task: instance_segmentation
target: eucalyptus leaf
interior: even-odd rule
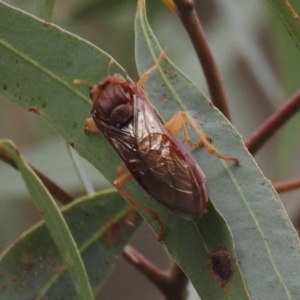
[[[1,55],[0,66],[0,93],[8,99],[18,104],[32,113],[36,113],[50,125],[72,145],[78,153],[86,158],[101,171],[111,182],[115,177],[115,171],[120,162],[116,154],[111,150],[111,146],[102,135],[86,135],[84,131],[85,120],[90,117],[91,101],[89,97],[89,87],[85,85],[75,85],[73,80],[78,79],[86,80],[94,83],[107,76],[107,69],[112,57],[103,51],[78,37],[71,34],[50,23],[45,22],[36,18],[31,15],[0,2],[0,51]],[[122,68],[116,63],[111,67],[111,72],[123,73]]]
[[[58,248],[61,256],[69,272],[70,277],[75,288],[77,298],[81,300],[92,300],[93,296],[92,292],[83,263],[79,254],[76,244],[62,215],[57,205],[45,187],[34,172],[26,162],[12,143],[8,141],[0,140],[0,146],[16,164],[22,175],[24,181],[33,198],[35,204],[42,213],[50,233]]]
[[[108,190],[97,194],[79,199],[62,209],[62,213],[69,227],[76,242],[87,272],[94,293],[95,295],[111,272],[129,239],[139,226],[133,227],[127,225],[126,218],[129,211],[125,201],[114,191]],[[0,256],[0,271],[1,299],[45,299],[77,299],[74,287],[71,282],[64,263],[54,242],[44,222],[40,222],[27,231]],[[137,214],[135,221],[136,225],[140,224],[142,220]]]
[[[299,245],[297,237],[279,201],[278,197],[243,145],[241,139],[232,126],[205,98],[200,91],[167,60],[164,60],[159,68],[148,81],[145,87],[148,97],[166,121],[179,110],[187,110],[196,120],[199,126],[212,140],[212,144],[223,154],[237,156],[241,162],[238,166],[233,163],[224,163],[202,149],[194,150],[193,154],[207,175],[212,201],[203,217],[188,219],[181,218],[152,199],[133,180],[126,186],[133,196],[159,215],[160,220],[166,225],[166,232],[163,239],[167,249],[192,281],[202,299],[249,299],[248,290],[252,299],[265,299],[265,295],[271,295],[272,299],[295,299],[299,293],[299,286],[296,279],[299,272]],[[0,93],[12,101],[38,114],[69,142],[73,143],[76,151],[92,163],[112,182],[115,178],[115,171],[119,163],[119,159],[101,134],[85,135],[83,130],[85,119],[90,116],[91,102],[88,98],[88,89],[84,86],[74,86],[73,81],[78,78],[95,82],[107,76],[107,67],[111,59],[109,55],[85,41],[60,29],[52,24],[46,23],[0,2],[0,51],[1,55],[0,68]],[[143,3],[140,0],[136,22],[136,45],[137,67],[141,74],[154,65],[161,51],[146,19]],[[224,284],[212,270],[212,256],[222,250],[227,259],[230,276]],[[157,222],[141,209],[141,212],[157,233],[161,232]],[[119,65],[115,64],[111,73],[123,71]]]
[[[40,115],[68,141],[74,144],[76,150],[96,166],[111,182],[115,177],[115,171],[119,161],[102,135],[92,135],[86,136],[83,129],[85,120],[89,115],[91,102],[87,99],[88,91],[86,87],[73,85],[73,80],[78,78],[96,82],[107,75],[107,67],[111,59],[107,54],[78,38],[65,32],[52,24],[42,22],[35,18],[3,4],[0,4],[0,24],[1,28],[0,35],[1,54],[4,59],[0,62],[2,70],[6,71],[0,74],[0,79],[3,84],[1,93],[14,102]],[[211,249],[217,249],[221,246],[227,251],[233,262],[230,268],[234,276],[227,288],[242,298],[246,298],[245,292],[234,257],[234,252],[229,231],[224,230],[226,224],[216,211],[212,208],[209,213],[210,219],[216,219],[218,224],[222,223],[222,227],[214,226],[210,230],[215,237],[215,241],[206,241],[199,232],[197,221],[186,220],[179,217],[149,197],[135,182],[131,181],[127,187],[134,197],[159,214],[159,218],[166,224],[166,233],[163,238],[168,247],[181,248],[189,259],[189,266],[192,271],[188,273],[194,282],[200,282],[204,278],[199,273],[206,274],[209,260],[209,253],[203,251],[209,243]],[[219,281],[207,275],[202,285],[211,287],[206,296],[210,297],[211,290],[215,290],[214,295],[220,299],[226,297]],[[144,210],[140,211],[159,234],[161,228]],[[11,35],[10,31],[17,31],[19,24],[26,24],[26,30],[21,31],[20,34]],[[190,245],[187,252],[185,245]],[[186,243],[181,242],[186,238]],[[119,66],[115,63],[114,68]]]
[[[296,11],[293,10],[293,8],[288,1],[276,0],[268,0],[268,1],[273,7],[276,13],[284,25],[289,35],[292,37],[293,41],[298,49],[300,48],[300,31],[299,18],[297,15]]]
[[[38,6],[39,4],[39,16],[42,20],[43,19],[47,21],[50,21],[53,13],[54,7],[56,3],[56,0],[42,0],[44,1],[39,1]]]
[[[209,186],[212,203],[225,219],[227,225],[232,233],[236,256],[246,288],[251,299],[298,299],[300,288],[297,278],[300,270],[299,239],[280,201],[269,180],[266,179],[245,147],[240,136],[228,121],[206,98],[200,90],[167,59],[161,63],[159,69],[150,77],[145,86],[148,97],[165,120],[169,120],[172,115],[180,110],[185,110],[191,114],[203,132],[211,138],[213,146],[223,154],[236,156],[239,160],[239,166],[219,160],[204,149],[196,149],[193,153],[207,177]],[[135,28],[136,32],[136,58],[138,70],[141,75],[152,65],[156,62],[162,51],[146,19],[145,2],[141,0],[139,2]],[[188,275],[189,270],[187,256],[178,251],[168,247],[170,253]],[[202,299],[220,299],[216,296],[209,298],[205,293],[205,285],[200,279],[197,283],[189,275]],[[205,229],[205,219],[212,212],[210,207],[209,213],[196,221],[200,232],[200,223]],[[233,294],[230,290],[230,284],[226,297],[231,297],[238,299],[244,299]],[[209,234],[211,240],[215,239],[215,235]],[[219,230],[226,230],[226,227],[219,226]],[[190,248],[186,242],[183,247]],[[193,256],[194,261],[201,259]],[[210,250],[208,246],[206,252]]]

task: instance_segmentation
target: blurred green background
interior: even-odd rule
[[[197,10],[223,78],[234,125],[245,139],[254,131],[263,120],[299,88],[300,55],[268,1],[196,0]],[[114,57],[127,71],[131,78],[138,79],[134,57],[134,20],[137,0],[61,0],[56,2],[52,22],[73,33],[93,43]],[[72,159],[64,141],[36,115],[26,111],[5,99],[0,98],[0,138],[10,139],[17,145],[29,162],[47,175],[75,197],[86,193],[76,173]],[[17,171],[0,161],[0,247],[1,251],[26,229],[39,220],[40,216],[31,203],[29,195]],[[161,44],[175,64],[187,74],[207,94],[206,84],[196,56],[186,33],[177,17],[165,7],[160,0],[147,1],[147,9],[149,21]],[[296,115],[256,156],[257,162],[267,177],[274,182],[299,176],[300,172],[299,152],[300,144],[300,116]],[[125,299],[159,299],[160,295],[157,289],[125,261],[121,258],[113,275],[108,281],[99,295],[99,299]],[[131,243],[152,261],[163,268],[168,266],[168,257],[162,246],[158,245],[154,236],[148,227],[144,224]],[[298,190],[280,195],[293,221],[299,219],[300,211],[300,192]],[[47,0],[16,0],[5,2],[41,17],[41,8]],[[96,190],[108,187],[108,183],[91,165],[79,158],[81,164],[84,168],[90,181]],[[289,1],[300,15],[300,1]]]

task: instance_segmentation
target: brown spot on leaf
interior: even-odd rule
[[[61,274],[65,269],[61,266],[60,265],[56,265],[54,268],[54,272],[57,274]]]
[[[13,277],[11,280],[11,281],[13,284],[17,284],[19,282],[19,278],[17,277]]]
[[[34,107],[30,107],[28,110],[29,112],[33,112],[39,115],[40,115],[40,113],[39,109]]]
[[[163,104],[167,103],[168,100],[166,96],[164,94],[163,97],[161,101]]]
[[[16,148],[14,148],[15,152],[18,156],[22,156],[21,155],[20,151]]]
[[[75,148],[75,144],[72,142],[67,142],[69,146],[70,146],[74,149]]]
[[[21,264],[21,269],[27,272],[29,272],[34,268],[36,264],[34,260],[30,258],[28,258],[25,262]]]
[[[211,275],[215,279],[220,282],[222,288],[226,288],[226,286],[231,280],[233,276],[233,272],[232,259],[231,253],[225,248],[223,247],[219,247],[209,252],[209,257],[208,270]]]

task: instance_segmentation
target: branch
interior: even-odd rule
[[[284,125],[293,115],[297,113],[300,108],[300,91],[299,91],[289,100],[275,111],[247,140],[245,144],[249,151],[252,155],[256,153],[275,133],[278,129]]]
[[[168,7],[177,13],[183,25],[188,33],[193,45],[203,70],[213,103],[230,121],[230,115],[225,93],[220,74],[207,41],[205,34],[203,30],[199,19],[195,10],[195,4],[193,0],[176,0],[172,1],[168,0],[163,0]],[[176,7],[174,9],[174,2]]]
[[[35,173],[41,180],[53,197],[58,201],[63,204],[67,204],[73,201],[74,199],[67,193],[41,172],[30,165],[30,166]],[[18,169],[16,163],[8,156],[4,150],[0,147],[0,159],[16,169]]]
[[[275,183],[273,185],[275,189],[278,193],[286,192],[295,189],[300,188],[300,178],[295,178],[297,179],[288,180]]]
[[[145,275],[165,296],[167,300],[185,300],[187,296],[187,289],[188,279],[186,276],[178,266],[178,265],[173,262],[168,271],[163,271],[158,268],[149,261],[141,254],[132,247],[127,245],[124,250],[123,255],[131,264]]]

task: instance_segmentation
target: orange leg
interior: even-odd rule
[[[73,82],[74,84],[79,85],[79,84],[81,85],[85,85],[91,88],[95,85],[95,84],[87,80],[78,79],[74,79]]]
[[[117,171],[116,169],[117,178],[121,177],[124,173],[129,173],[129,172],[127,168],[125,163],[122,163],[122,164],[118,166]]]
[[[132,175],[128,171],[125,164],[123,162],[117,169],[117,178],[114,182],[114,186],[127,200],[127,196],[133,198],[123,185],[132,178]],[[134,226],[134,221],[136,213],[134,206],[130,200],[128,200],[128,201],[130,205],[130,210],[126,218],[126,223],[130,226]]]
[[[109,63],[107,67],[107,76],[110,77],[111,75],[110,73],[111,67],[117,62],[112,58]],[[125,77],[129,76],[128,75],[125,69],[121,68],[121,69],[124,73]],[[120,69],[120,66],[119,67]]]
[[[162,53],[159,57],[157,61],[154,66],[153,66],[142,75],[136,84],[138,87],[142,87],[148,79],[151,73],[153,73],[158,67],[161,61],[165,58],[166,58],[166,54],[164,53]]]
[[[125,182],[122,183],[124,184],[129,180],[130,180],[132,176],[129,172],[125,164],[126,163],[121,163],[123,164],[119,165],[116,172],[117,176],[117,180],[123,176],[123,175],[128,174],[129,174],[128,177]],[[134,226],[134,221],[136,213],[136,212],[135,208],[131,205],[131,209],[126,218],[126,223],[130,226]],[[121,194],[120,189],[118,189]],[[114,185],[116,188],[115,182]],[[128,190],[127,193],[129,194]],[[123,189],[125,189],[124,187]]]
[[[183,111],[180,111],[170,120],[165,124],[165,128],[173,135],[176,136],[181,128],[183,128],[184,137],[184,141],[188,143],[192,147],[198,147],[204,145],[208,151],[210,153],[214,154],[217,158],[231,161],[238,162],[238,158],[234,156],[225,156],[220,153],[210,144],[209,139],[199,128],[191,116],[187,113]],[[188,121],[197,135],[199,137],[200,141],[196,143],[192,142],[188,132],[187,125]]]
[[[122,194],[133,207],[138,207],[142,209],[155,220],[157,221],[160,227],[160,233],[158,237],[158,242],[162,244],[162,239],[164,235],[165,231],[165,227],[164,223],[160,220],[159,216],[153,211],[149,209],[133,197],[130,194],[124,186],[125,183],[132,178],[132,174],[128,172],[126,172],[115,180],[114,183],[115,188]],[[123,164],[117,169],[124,169],[123,165],[126,166]]]
[[[88,118],[85,123],[85,127],[84,128],[85,132],[91,132],[96,133],[100,132],[99,128],[96,125],[93,119],[94,118]]]

